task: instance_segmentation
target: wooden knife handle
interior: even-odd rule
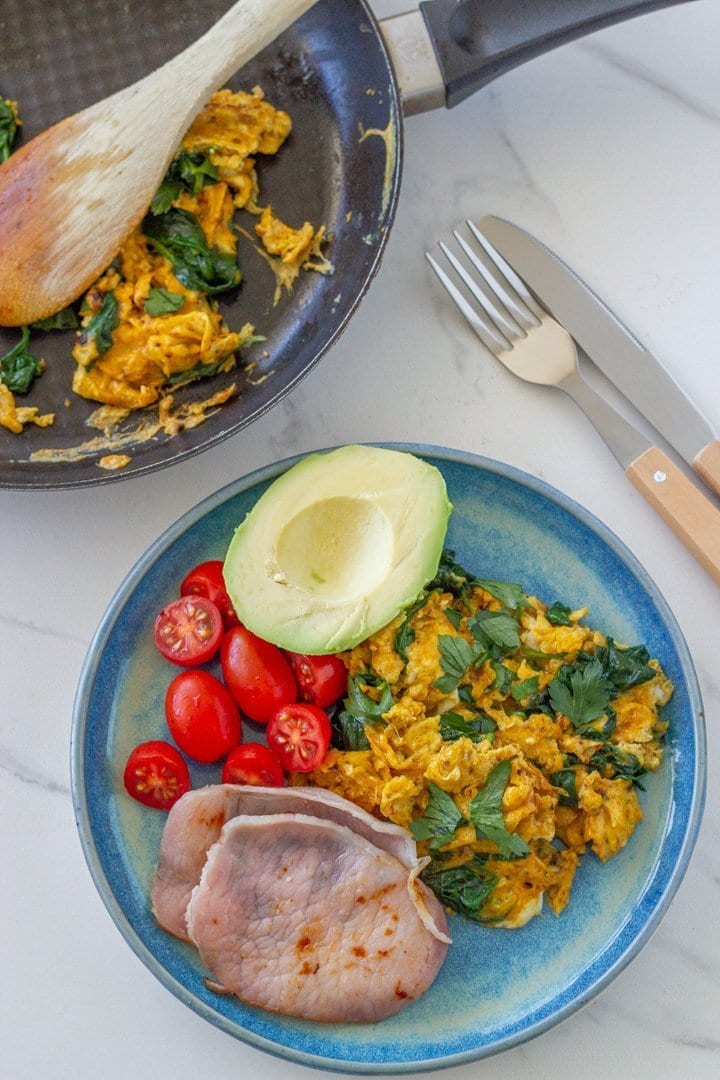
[[[706,445],[694,458],[692,463],[695,470],[713,491],[720,495],[720,440],[714,440]]]
[[[671,460],[656,447],[651,447],[628,466],[626,474],[630,480],[716,582],[720,583],[720,512],[713,505]]]

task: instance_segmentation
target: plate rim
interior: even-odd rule
[[[99,657],[128,598],[145,573],[179,537],[218,506],[247,489],[281,474],[301,459],[333,450],[336,446],[310,450],[264,465],[226,484],[188,510],[166,528],[131,567],[109,601],[83,661],[73,705],[70,747],[70,785],[76,824],[84,856],[94,884],[117,929],[138,958],[160,983],[195,1013],[229,1035],[274,1056],[309,1067],[355,1075],[402,1074],[434,1071],[484,1059],[522,1044],[559,1025],[601,993],[639,953],[661,923],[685,875],[696,843],[705,805],[707,776],[706,729],[702,694],[695,666],[682,629],[658,586],[626,544],[594,514],[555,486],[507,463],[468,451],[423,443],[393,442],[372,442],[361,444],[417,454],[468,466],[509,479],[545,497],[575,517],[604,541],[638,580],[655,605],[677,651],[693,713],[693,724],[697,746],[691,800],[686,827],[670,877],[647,922],[624,950],[582,995],[560,1006],[553,1014],[537,1020],[532,1026],[505,1036],[489,1046],[455,1052],[441,1057],[408,1061],[354,1061],[320,1056],[272,1041],[214,1011],[172,976],[143,942],[123,911],[104,872],[91,830],[83,765],[83,750],[87,728],[88,692],[99,663]]]

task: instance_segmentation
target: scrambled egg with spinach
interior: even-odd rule
[[[235,209],[244,208],[259,218],[254,230],[280,287],[290,289],[302,267],[326,273],[332,268],[320,251],[325,231],[306,222],[295,230],[276,217],[271,206],[260,206],[256,156],[276,154],[292,130],[291,116],[267,103],[258,87],[252,93],[216,92],[188,130],[145,219],[124,243],[113,263],[87,292],[80,307],[78,336],[72,354],[77,365],[72,384],[76,394],[116,409],[130,411],[160,402],[160,419],[168,434],[187,423],[171,410],[173,390],[201,378],[234,369],[238,352],[248,343],[259,340],[250,323],[231,330],[218,309],[216,296],[238,286],[242,278],[237,262],[238,231],[231,226]],[[28,349],[29,334],[26,327],[18,347],[0,361],[0,425],[19,433],[28,421],[44,426],[53,422],[54,414],[40,416],[35,408],[17,408],[13,394],[25,394],[44,366]],[[9,155],[19,121],[15,104],[0,98],[0,162]],[[78,315],[71,307],[37,325],[42,330],[78,328]],[[194,411],[191,423],[202,422],[206,409]]]
[[[298,780],[331,789],[377,815],[409,828],[429,861],[422,877],[448,907],[484,924],[517,929],[542,910],[544,898],[557,915],[567,903],[579,858],[590,849],[603,863],[623,848],[642,816],[636,792],[642,775],[659,767],[666,725],[659,713],[671,696],[673,687],[644,646],[624,647],[583,624],[587,609],[574,610],[526,596],[518,585],[478,579],[454,563],[452,553],[445,553],[437,577],[405,613],[344,656],[349,670],[349,695],[334,720],[334,746],[320,769]]]

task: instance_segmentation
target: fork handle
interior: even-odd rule
[[[707,444],[694,458],[692,464],[695,470],[705,482],[716,494],[720,495],[720,438]]]
[[[720,584],[720,513],[713,505],[671,460],[658,447],[651,447],[632,462],[626,469],[626,474],[633,484],[709,574]]]

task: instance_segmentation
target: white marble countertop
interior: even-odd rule
[[[88,643],[116,586],[155,537],[199,499],[254,468],[291,454],[345,441],[420,441],[458,447],[505,461],[556,485],[608,524],[640,559],[664,593],[686,636],[700,677],[710,729],[708,805],[694,858],[670,911],[646,948],[605,992],[573,1018],[530,1043],[488,1061],[451,1070],[453,1076],[512,1080],[532,1076],[713,1079],[720,1074],[720,800],[720,757],[715,727],[720,705],[720,591],[627,482],[608,450],[569,398],[517,382],[480,348],[441,292],[423,260],[423,251],[460,220],[492,211],[522,224],[564,255],[653,350],[720,429],[720,360],[717,347],[720,143],[720,4],[699,0],[606,30],[532,62],[505,76],[452,112],[419,116],[407,121],[404,183],[398,215],[380,274],[343,338],[295,391],[255,425],[185,464],[122,484],[58,494],[0,493],[2,589],[0,743],[2,839],[0,1040],[4,1075],[14,1080],[210,1076],[308,1077],[313,1071],[269,1057],[228,1037],[194,1015],[159,984],[123,942],[93,887],[75,830],[68,779],[68,746],[74,690]],[[396,14],[408,4],[375,0],[378,15]]]

